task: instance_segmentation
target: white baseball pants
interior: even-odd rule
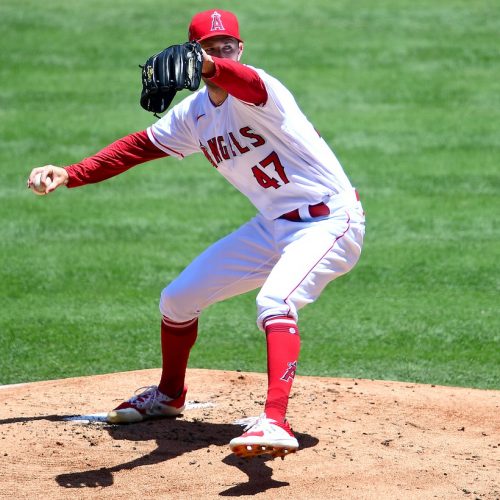
[[[160,313],[176,322],[185,322],[199,316],[202,311],[212,304],[261,287],[257,300],[257,325],[262,331],[265,318],[277,315],[288,315],[298,320],[298,309],[316,300],[329,282],[349,271],[359,259],[364,238],[364,215],[360,202],[338,209],[328,217],[307,222],[294,222],[282,219],[270,220],[258,215],[235,231],[213,244],[184,269],[181,274],[162,291],[160,302]]]

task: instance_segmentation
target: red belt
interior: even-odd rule
[[[311,218],[315,218],[328,216],[330,213],[330,209],[325,203],[321,202],[321,203],[314,205],[309,205],[308,210]],[[284,219],[290,221],[298,222],[303,220],[299,213],[299,208],[291,211],[280,216],[279,219]]]
[[[322,202],[317,204],[308,206],[308,211],[311,218],[315,218],[324,217],[330,215],[331,211],[329,207],[326,203]],[[299,209],[295,209],[291,211],[280,216],[279,219],[284,219],[290,221],[298,222],[305,220],[300,216]],[[360,200],[358,192],[354,190],[355,197],[358,202]]]

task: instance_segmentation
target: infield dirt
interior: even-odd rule
[[[238,418],[257,415],[263,410],[266,374],[190,369],[187,376],[189,406],[182,417],[114,427],[102,422],[102,414],[133,394],[135,389],[158,382],[160,370],[139,371],[0,387],[0,498],[194,499],[229,497],[251,498],[350,499],[420,499],[441,498],[500,499],[500,392],[394,382],[296,376],[288,417],[300,444],[299,451],[283,460],[266,458],[239,459],[230,453],[227,442],[243,430],[232,422]]]

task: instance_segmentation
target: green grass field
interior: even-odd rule
[[[238,3],[222,0],[215,7],[233,9],[240,17],[242,35],[246,41],[245,61],[276,76],[292,90],[305,113],[331,145],[361,194],[367,215],[367,236],[362,259],[352,273],[331,284],[319,301],[301,311],[302,350],[299,374],[383,379],[500,389],[499,245],[500,241],[500,54],[498,44],[500,5],[492,0],[378,0],[255,1]],[[184,41],[190,16],[213,5],[200,1],[98,0],[1,0],[0,9],[1,50],[0,55],[0,258],[0,384],[160,367],[158,298],[162,288],[203,248],[253,216],[254,208],[212,169],[201,154],[183,161],[167,159],[149,163],[101,184],[35,198],[24,186],[31,168],[49,163],[66,165],[80,160],[129,132],[146,128],[155,118],[139,108],[140,63],[164,46]],[[215,305],[202,315],[200,335],[189,364],[193,367],[265,372],[265,342],[255,325],[255,293]]]

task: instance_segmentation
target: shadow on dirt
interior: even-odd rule
[[[231,453],[223,461],[225,464],[237,467],[248,476],[248,482],[239,484],[219,493],[222,496],[234,496],[255,495],[266,491],[273,488],[278,488],[289,485],[289,483],[274,480],[272,477],[273,470],[265,463],[274,460],[269,456],[261,456],[250,459],[241,459]],[[294,432],[300,447],[298,453],[303,449],[313,447],[318,443],[318,439],[306,434]]]
[[[76,415],[44,415],[42,416],[16,417],[4,419],[0,419],[0,425],[6,425],[20,423],[24,423],[36,421],[41,420],[46,420],[54,422],[62,421],[66,421],[72,417],[76,417]]]
[[[61,474],[54,479],[63,488],[85,488],[108,487],[113,485],[113,473],[138,467],[160,463],[190,452],[208,447],[212,445],[221,446],[228,446],[229,441],[242,432],[241,427],[233,424],[220,424],[197,421],[193,422],[176,419],[164,419],[129,425],[113,426],[107,425],[102,428],[107,431],[113,440],[120,441],[156,441],[158,447],[149,454],[113,467]],[[272,479],[272,469],[265,464],[272,457],[259,457],[248,460],[239,458],[230,453],[222,460],[225,464],[238,468],[248,476],[248,482],[239,484],[219,493],[222,496],[233,496],[252,495],[272,489],[286,486],[290,483],[276,481]],[[314,446],[318,443],[317,439],[307,434],[295,433],[301,449]],[[48,420],[63,420],[67,417],[47,416]]]

